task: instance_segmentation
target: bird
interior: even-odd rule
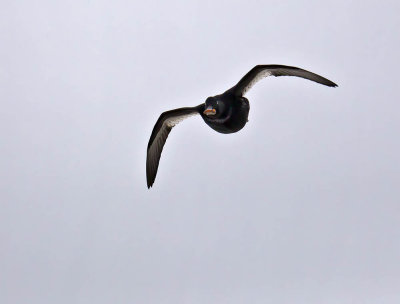
[[[248,121],[248,116],[250,108],[249,100],[244,96],[260,79],[270,76],[294,76],[306,79],[331,87],[337,87],[337,84],[321,76],[306,70],[297,67],[273,64],[268,65],[257,65],[241,78],[237,84],[223,93],[218,95],[212,96],[207,98],[204,103],[194,107],[184,107],[163,112],[158,119],[152,131],[147,148],[146,170],[147,186],[149,189],[153,186],[157,173],[161,154],[167,138],[173,127],[186,118],[199,114],[207,125],[219,133],[228,134],[237,132],[243,128]]]

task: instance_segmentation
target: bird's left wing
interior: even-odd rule
[[[183,120],[191,116],[199,114],[204,107],[203,104],[196,107],[189,107],[176,109],[165,112],[161,114],[154,127],[148,144],[147,151],[146,167],[147,185],[149,189],[152,186],[155,180],[157,172],[162,151],[167,138],[169,134],[173,127]]]
[[[278,77],[279,76],[294,76],[310,80],[330,87],[336,87],[337,85],[333,82],[321,76],[306,70],[299,68],[290,66],[280,65],[257,65],[246,74],[234,87],[229,90],[236,96],[244,96],[249,89],[256,83],[261,79],[265,77],[272,76]]]

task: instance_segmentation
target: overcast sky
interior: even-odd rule
[[[67,1],[2,1],[0,18],[0,303],[28,303],[200,303],[348,304],[400,303],[400,165],[399,161],[400,101],[399,85],[400,23],[398,1]],[[270,63],[293,65],[315,72],[337,83],[339,87],[334,89],[301,79],[288,77],[268,78],[259,82],[247,95],[251,105],[248,124],[238,133],[227,135],[216,133],[197,116],[184,121],[172,131],[165,147],[154,188],[147,190],[145,174],[146,147],[153,127],[161,112],[175,108],[197,105],[231,87],[254,65]]]

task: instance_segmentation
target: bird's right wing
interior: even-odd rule
[[[164,145],[169,134],[173,127],[183,120],[191,116],[199,114],[204,106],[203,104],[196,107],[189,107],[176,109],[165,112],[161,114],[154,127],[148,144],[147,151],[146,167],[147,185],[149,189],[152,186],[155,180],[159,164],[159,162]]]
[[[232,88],[230,90],[234,95],[239,96],[244,96],[247,91],[257,82],[261,79],[265,77],[272,76],[293,76],[300,77],[306,79],[328,86],[333,87],[338,86],[333,82],[321,76],[303,69],[295,67],[282,65],[257,65],[252,69]]]

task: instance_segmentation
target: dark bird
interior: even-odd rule
[[[168,111],[161,114],[154,127],[148,144],[146,165],[147,185],[149,189],[152,186],[155,180],[163,147],[170,132],[179,122],[191,116],[200,114],[206,124],[216,131],[225,134],[237,132],[243,128],[247,122],[250,107],[248,99],[244,97],[247,91],[258,81],[262,78],[269,76],[295,76],[303,78],[331,87],[338,87],[335,83],[323,77],[311,72],[295,67],[280,65],[257,65],[252,69],[233,87],[222,94],[208,97],[205,102],[197,106],[180,108]]]

